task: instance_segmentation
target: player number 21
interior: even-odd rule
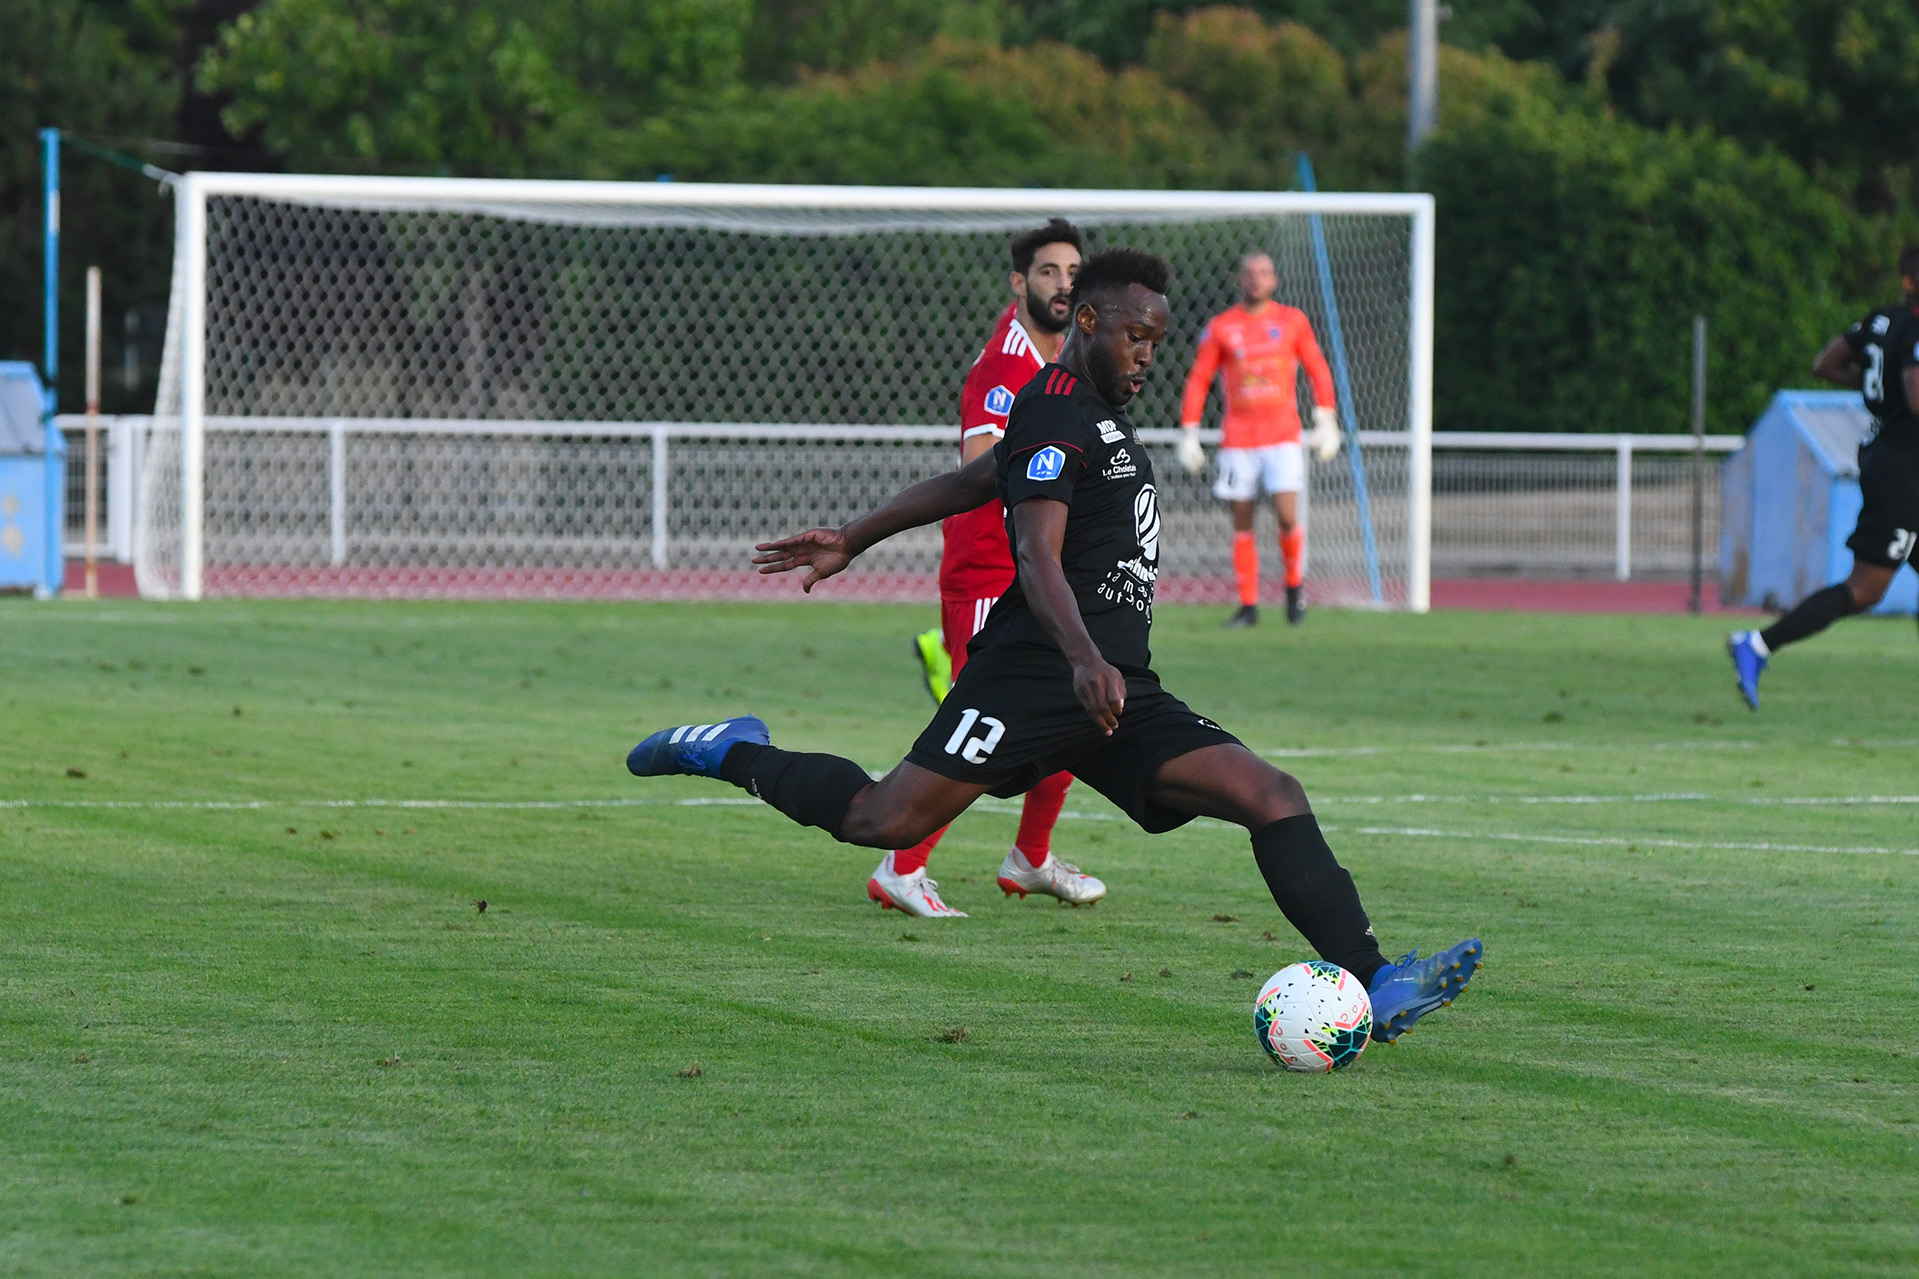
[[[996,718],[982,715],[977,709],[969,708],[962,713],[960,721],[944,747],[945,754],[957,754],[968,763],[982,764],[1001,741],[1005,731],[1004,723]],[[968,737],[976,725],[987,729],[982,736]]]

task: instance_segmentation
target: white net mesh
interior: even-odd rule
[[[1403,604],[1405,589],[1410,217],[1403,213],[1326,213],[1323,264],[1304,212],[1246,212],[1244,196],[1129,209],[1057,191],[1040,214],[1029,196],[995,209],[970,192],[946,209],[915,200],[859,206],[735,207],[690,185],[628,206],[599,186],[594,201],[516,203],[510,183],[453,201],[422,182],[418,194],[213,195],[205,201],[204,508],[200,526],[206,594],[717,596],[793,590],[792,582],[753,578],[745,559],[752,542],[815,524],[840,522],[903,486],[956,463],[959,386],[1007,297],[1007,237],[1056,213],[1080,224],[1092,249],[1123,243],[1164,253],[1175,267],[1170,340],[1132,417],[1142,427],[1172,427],[1194,340],[1207,318],[1234,300],[1237,257],[1257,247],[1274,254],[1282,299],[1305,309],[1333,357],[1322,279],[1331,278],[1356,425],[1376,441],[1361,456],[1373,536],[1369,555],[1355,472],[1346,458],[1312,470],[1309,592],[1322,602]],[[136,558],[143,592],[164,596],[181,590],[182,325],[192,273],[178,268],[154,436],[146,453]],[[1226,598],[1231,583],[1228,526],[1208,484],[1178,472],[1167,446],[1156,457],[1166,514],[1161,598]],[[930,598],[938,560],[939,533],[931,528],[880,547],[835,584],[843,596]]]

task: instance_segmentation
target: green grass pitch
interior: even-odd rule
[[[1255,979],[1307,954],[1264,892],[1242,833],[1207,822],[1149,839],[1078,787],[1057,847],[1112,886],[1095,910],[1003,900],[992,882],[1015,809],[990,803],[957,823],[932,868],[968,921],[914,922],[867,904],[862,883],[875,859],[747,803],[721,784],[627,777],[623,752],[651,728],[755,709],[781,742],[890,766],[928,717],[908,651],[931,607],[237,603],[176,606],[0,603],[0,1274],[1768,1274],[1911,1273],[1919,1248],[1919,650],[1911,623],[1852,621],[1774,661],[1760,716],[1738,705],[1714,623],[1686,618],[1315,614],[1302,630],[1220,631],[1220,609],[1164,609],[1155,639],[1166,684],[1303,779],[1391,954],[1482,935],[1489,964],[1461,1001],[1336,1077],[1282,1075],[1250,1033]]]

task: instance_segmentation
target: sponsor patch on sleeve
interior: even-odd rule
[[[1030,460],[1026,472],[1026,477],[1031,480],[1043,482],[1053,480],[1059,477],[1063,471],[1065,456],[1061,449],[1050,445],[1037,451]]]
[[[996,385],[987,392],[984,401],[984,407],[989,413],[999,416],[1006,416],[1010,411],[1015,396],[1004,385]]]

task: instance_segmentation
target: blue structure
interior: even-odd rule
[[[1856,454],[1872,423],[1857,392],[1781,391],[1752,428],[1743,447],[1725,462],[1722,472],[1722,524],[1719,571],[1721,601],[1728,605],[1788,608],[1818,588],[1846,579],[1854,559],[1845,544],[1862,506]],[[1872,612],[1878,615],[1910,615],[1919,610],[1919,576],[1909,564],[1898,572],[1884,600]]]
[[[32,364],[23,362],[0,362],[0,590],[30,588],[43,599],[59,591],[65,571],[62,550],[67,451],[63,433],[47,424],[45,392]]]

